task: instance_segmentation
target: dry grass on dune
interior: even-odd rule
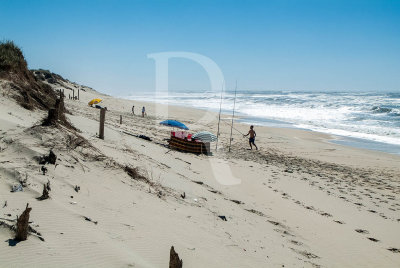
[[[7,81],[10,89],[10,96],[17,100],[18,103],[23,107],[29,110],[37,108],[46,110],[54,106],[57,98],[53,89],[48,85],[36,79],[32,72],[28,69],[26,60],[20,48],[11,41],[0,42],[0,79]]]

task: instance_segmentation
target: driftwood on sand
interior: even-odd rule
[[[29,215],[32,208],[28,208],[29,204],[28,203],[25,210],[17,219],[17,226],[15,240],[22,241],[26,240],[27,238],[28,233],[29,229]]]
[[[46,184],[44,184],[42,195],[43,196],[41,196],[36,199],[40,200],[44,200],[49,198],[49,193],[48,188]]]
[[[169,268],[182,268],[183,263],[182,259],[180,259],[178,254],[175,251],[173,246],[171,246],[170,253],[170,257]]]
[[[57,157],[53,151],[51,149],[48,156],[46,156],[46,155],[39,158],[39,164],[43,165],[48,164],[46,163],[54,164],[56,163]],[[44,176],[48,169],[43,166],[41,169],[41,170],[43,173]],[[45,172],[44,170],[45,168]]]

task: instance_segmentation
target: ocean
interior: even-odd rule
[[[333,140],[333,142],[357,147],[383,151],[400,155],[400,93],[384,93],[314,92],[258,91],[237,91],[235,114],[240,116],[239,122],[257,125],[297,128],[337,135],[338,139]],[[148,93],[130,96],[125,98],[168,104],[184,106],[219,111],[221,92],[180,91],[163,94]],[[234,100],[234,92],[230,91],[223,92],[222,109],[223,113],[231,114]]]

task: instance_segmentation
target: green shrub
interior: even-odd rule
[[[15,42],[9,41],[2,41],[4,42],[0,42],[0,70],[6,71],[13,70],[24,70],[27,68],[27,64],[23,54],[20,48],[13,43]]]

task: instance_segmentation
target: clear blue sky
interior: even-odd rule
[[[117,95],[125,95],[135,91],[153,91],[155,86],[155,65],[153,60],[147,58],[147,54],[168,51],[183,51],[199,53],[213,59],[222,70],[229,89],[233,87],[237,78],[240,90],[314,90],[400,91],[400,1],[379,0],[375,1],[330,0],[220,1],[216,0],[190,1],[70,1],[39,1],[0,0],[0,39],[13,40],[22,48],[31,68],[48,69],[73,81],[86,84],[104,92]],[[210,83],[204,70],[195,63],[182,59],[171,60],[170,71],[170,89],[209,89]]]

